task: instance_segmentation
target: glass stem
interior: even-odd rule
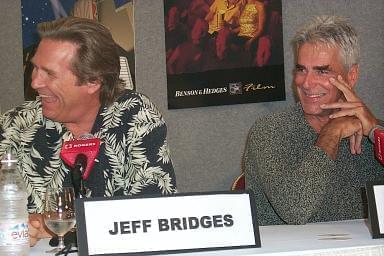
[[[58,242],[59,240],[58,248],[60,249],[64,249],[65,247],[64,240],[64,236],[58,236]]]

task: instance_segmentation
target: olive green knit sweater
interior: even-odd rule
[[[258,119],[251,129],[247,143],[244,158],[244,164],[247,188],[254,192],[259,225],[284,224],[304,224],[308,222],[330,221],[347,219],[364,218],[366,207],[362,199],[363,189],[366,182],[383,176],[384,169],[374,157],[373,146],[366,137],[363,138],[361,155],[351,155],[349,148],[349,141],[345,139],[341,141],[336,161],[331,160],[326,153],[314,145],[318,135],[306,121],[300,103],[286,110]]]

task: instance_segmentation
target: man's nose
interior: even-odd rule
[[[35,69],[34,69],[32,73],[32,76],[31,87],[36,90],[37,89],[44,87],[44,80],[42,74]]]
[[[307,89],[311,87],[314,83],[314,76],[313,72],[307,72],[304,77],[304,81],[303,82],[302,87]]]

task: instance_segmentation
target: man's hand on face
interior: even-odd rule
[[[363,102],[352,89],[343,79],[339,74],[336,79],[331,77],[330,82],[342,92],[346,100],[346,101],[342,102],[338,102],[326,104],[322,105],[321,108],[326,109],[340,109],[329,116],[332,119],[338,118],[344,116],[354,116],[358,118],[361,122],[363,129],[363,134],[368,137],[369,132],[373,126],[377,124],[378,122],[374,115],[370,111]]]
[[[29,214],[29,224],[28,222],[29,231],[30,247],[34,246],[40,239],[52,237],[52,236],[46,229],[44,224],[43,217],[41,214]]]
[[[320,107],[323,109],[333,109],[337,110],[329,116],[332,119],[349,116],[358,118],[360,120],[362,128],[362,132],[357,133],[353,134],[349,137],[350,141],[351,154],[361,154],[361,145],[362,135],[368,136],[369,132],[372,128],[372,127],[378,123],[377,119],[374,116],[359,97],[355,93],[350,85],[344,81],[341,75],[338,75],[337,78],[331,78],[330,83],[339,89],[344,95],[345,101],[336,102],[327,104],[324,104]]]
[[[352,154],[357,154],[361,152],[361,140],[363,135],[361,123],[359,119],[355,117],[344,116],[338,118],[332,119],[321,129],[320,133],[316,142],[316,146],[320,147],[324,151],[334,160],[336,160],[336,158],[340,141],[345,138],[349,138],[350,142],[350,149]]]

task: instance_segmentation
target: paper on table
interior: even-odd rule
[[[349,234],[345,233],[326,233],[328,234],[323,234],[317,235],[322,238],[318,238],[318,240],[347,240],[352,239]]]

